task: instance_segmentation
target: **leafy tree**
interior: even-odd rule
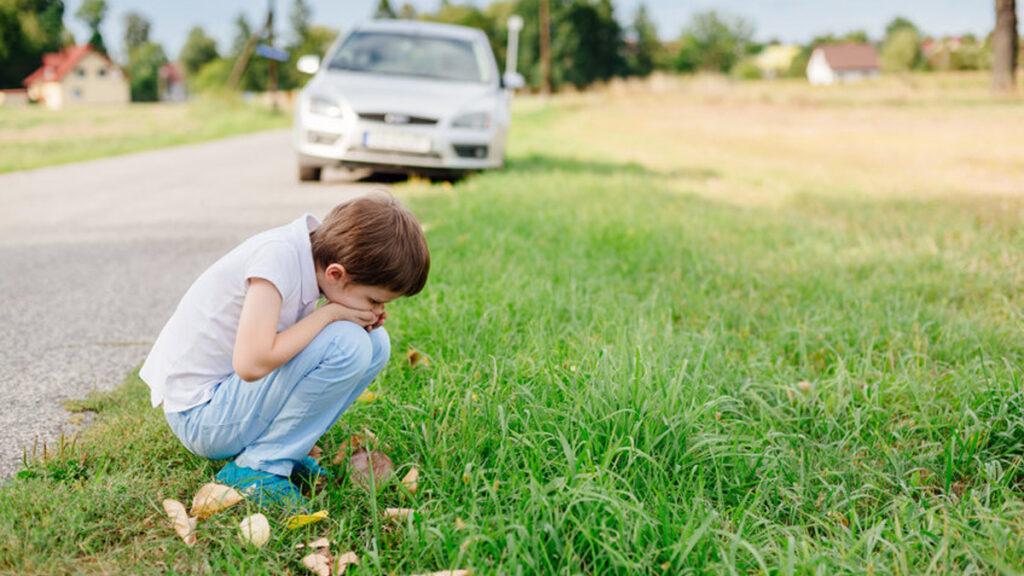
[[[252,34],[252,28],[245,14],[239,13],[234,22],[236,32],[233,38],[231,51],[230,52],[231,56],[236,58],[242,54]]]
[[[882,67],[885,72],[900,73],[909,71],[916,63],[919,52],[919,44],[918,33],[912,28],[906,27],[897,30],[888,37],[882,48],[880,56]]]
[[[65,44],[66,36],[63,21],[64,4],[62,0],[0,0],[0,88],[21,88],[23,80],[41,65],[43,53],[59,51]]]
[[[195,76],[203,66],[219,57],[215,40],[207,35],[201,27],[196,26],[191,29],[179,55],[179,59],[184,65],[189,76]]]
[[[905,17],[897,16],[887,24],[885,31],[885,36],[887,40],[894,34],[900,30],[909,29],[915,32],[919,36],[921,35],[920,31],[915,24]]]
[[[100,27],[107,13],[108,8],[105,0],[84,0],[75,14],[76,18],[82,21],[90,29],[91,33],[89,43],[97,50],[104,53],[108,51],[105,45],[102,35],[100,31]]]
[[[628,65],[631,73],[643,77],[648,76],[655,69],[661,67],[663,47],[659,39],[656,26],[649,16],[646,4],[641,3],[637,9],[631,29],[633,40],[633,47],[629,54]]]
[[[132,101],[141,102],[150,102],[158,100],[159,94],[159,68],[168,62],[163,49],[160,45],[152,42],[147,41],[132,50],[128,68],[130,79],[130,88]]]
[[[677,70],[686,71],[682,66],[689,66],[692,60],[696,60],[698,69],[711,71],[728,72],[745,53],[754,31],[752,24],[740,17],[732,17],[721,15],[715,11],[707,11],[695,15],[684,31],[681,50],[676,60]]]
[[[854,30],[847,33],[843,36],[842,41],[846,42],[863,43],[868,43],[870,40],[868,34],[865,30]]]
[[[149,37],[151,26],[151,22],[138,12],[128,12],[123,16],[124,28],[124,47],[129,56],[137,49],[145,45],[149,42]]]
[[[398,16],[399,19],[412,20],[416,19],[418,15],[415,6],[414,6],[408,2],[404,3],[399,11]]]
[[[565,81],[582,88],[596,81],[606,81],[615,75],[625,73],[625,60],[623,56],[622,29],[614,17],[611,0],[600,0],[596,4],[586,0],[574,0],[557,21],[553,34],[552,59],[562,63],[562,77]]]
[[[293,38],[293,45],[301,45],[305,42],[308,35],[312,19],[312,9],[305,0],[295,0],[291,11],[289,17]]]
[[[389,0],[380,0],[375,11],[373,17],[379,19],[394,19],[398,16],[390,4]]]

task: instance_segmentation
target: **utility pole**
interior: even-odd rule
[[[278,83],[278,61],[274,59],[270,59],[268,63],[268,87],[270,94],[272,109],[274,113],[280,112],[277,99]],[[273,48],[274,38],[274,24],[275,0],[268,0],[267,35],[267,45]]]
[[[1018,43],[1016,9],[1015,0],[995,0],[996,24],[992,36],[992,92],[1005,94],[1012,93],[1015,88],[1015,71],[1017,64]]]
[[[542,81],[542,94],[546,96],[551,93],[551,66],[550,43],[551,28],[550,23],[550,0],[540,0],[540,50]]]

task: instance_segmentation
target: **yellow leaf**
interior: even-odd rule
[[[285,522],[285,527],[290,530],[294,530],[300,527],[322,521],[328,517],[328,510],[322,510],[310,515],[297,515],[287,518]]]
[[[378,399],[378,395],[368,390],[364,390],[356,400],[363,403],[371,403]]]
[[[413,348],[409,348],[406,357],[410,367],[415,367],[419,365],[426,367],[430,367],[430,360],[425,354]]]

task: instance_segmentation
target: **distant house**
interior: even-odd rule
[[[59,53],[44,54],[42,66],[23,81],[31,100],[40,102],[53,109],[59,109],[71,106],[94,104],[124,104],[130,101],[129,83],[119,67],[112,62],[109,57],[88,45],[66,47]]]
[[[755,65],[760,71],[762,76],[766,78],[773,78],[784,75],[789,69],[793,60],[800,52],[800,47],[793,45],[772,45],[764,48],[755,58]]]
[[[863,79],[876,77],[879,72],[879,62],[877,50],[873,45],[865,43],[848,43],[844,44],[826,44],[817,46],[812,53],[807,66],[807,77],[812,85],[826,85],[842,82],[858,81]]]
[[[159,70],[159,100],[169,102],[185,102],[187,99],[187,87],[185,70],[184,65],[178,62],[169,62],[161,66]]]

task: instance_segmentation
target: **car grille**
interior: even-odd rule
[[[424,117],[414,116],[402,114],[378,113],[359,113],[358,115],[361,120],[393,124],[424,125],[436,125],[439,119]],[[403,120],[407,119],[407,121],[401,122],[397,122],[393,120],[389,122],[388,116],[397,117]]]

